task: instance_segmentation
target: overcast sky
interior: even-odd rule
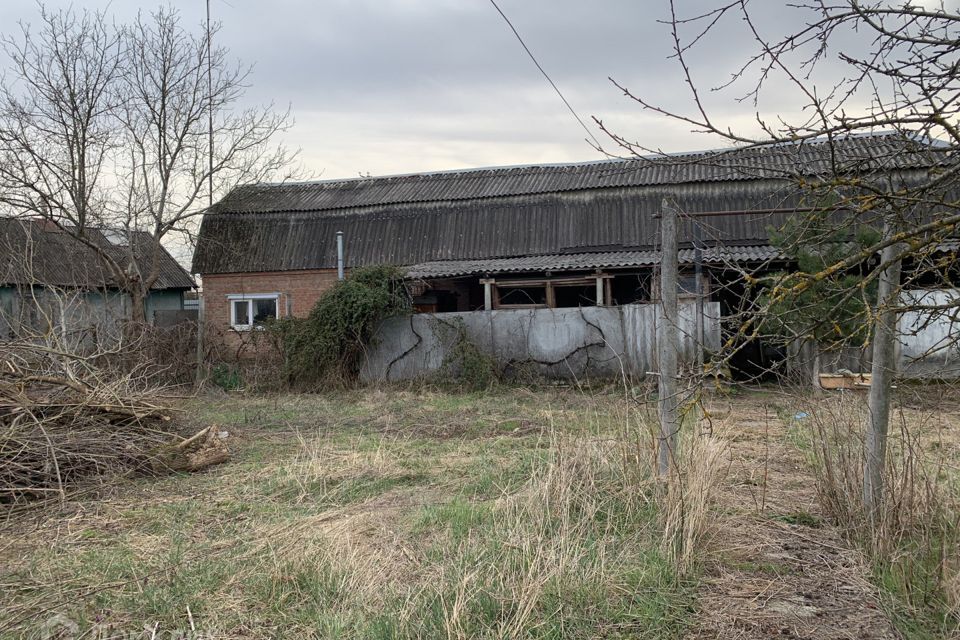
[[[222,23],[219,40],[237,58],[255,66],[246,100],[291,108],[297,123],[283,140],[300,151],[303,164],[317,176],[334,178],[499,165],[580,161],[602,158],[585,140],[586,134],[531,62],[489,0],[211,0],[214,19]],[[666,59],[671,47],[668,28],[656,21],[667,17],[667,0],[498,0],[535,55],[597,137],[608,142],[589,120],[595,115],[620,134],[650,146],[676,151],[716,147],[718,142],[689,132],[690,128],[648,113],[624,96],[607,79],[610,75],[634,91],[679,109],[690,104],[675,63]],[[747,53],[749,44],[742,27],[731,20],[713,40],[702,45],[695,60],[697,78],[706,86],[720,82]],[[754,2],[765,28],[773,35],[797,24],[800,16],[783,1]],[[120,21],[159,5],[145,0],[81,0],[74,7],[106,8]],[[11,33],[18,20],[35,21],[38,7],[33,0],[0,1],[0,29]],[[752,106],[737,104],[729,94],[713,97],[718,110],[733,122],[750,122]],[[204,0],[176,0],[170,3],[182,12],[185,23],[200,25],[204,15]],[[787,93],[773,96],[763,107],[778,112],[788,112],[797,102]],[[678,0],[679,9],[690,14],[715,3],[708,0]],[[49,0],[48,6],[67,6],[67,1]]]

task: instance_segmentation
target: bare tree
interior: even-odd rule
[[[871,282],[880,282],[879,292],[864,306],[860,319],[874,342],[875,385],[870,397],[869,453],[866,458],[864,500],[865,511],[874,512],[882,498],[882,465],[889,411],[894,319],[905,307],[899,294],[903,285],[924,279],[948,286],[956,275],[955,258],[937,259],[945,240],[956,235],[960,221],[960,188],[960,14],[948,11],[942,2],[935,7],[852,0],[816,0],[780,9],[797,11],[796,29],[770,38],[761,24],[760,5],[746,0],[723,1],[704,13],[680,15],[677,2],[670,0],[667,24],[673,43],[672,56],[687,90],[690,108],[681,111],[658,103],[613,81],[619,89],[646,109],[741,150],[776,147],[799,150],[812,141],[827,148],[817,173],[783,173],[810,202],[830,200],[831,226],[821,239],[862,226],[891,230],[810,272],[783,273],[762,282],[764,304],[755,304],[742,316],[736,338],[742,341],[760,336],[763,316],[783,300],[796,300],[819,285],[844,274],[857,274],[829,299],[839,305],[864,294]],[[704,87],[698,80],[697,54],[722,38],[724,43],[743,35],[753,42],[753,51],[718,84]],[[849,158],[834,143],[844,137],[893,131],[887,151],[868,158]],[[752,106],[756,114],[752,126],[725,121],[716,107],[716,97],[730,94],[739,104]],[[658,161],[661,151],[612,131],[596,121],[620,149]],[[794,97],[797,110],[767,114],[761,109],[769,97]],[[930,313],[954,313],[955,301],[924,307]],[[718,152],[697,162],[725,161],[726,152]],[[921,155],[925,162],[904,163],[904,157]],[[828,323],[836,316],[822,309],[818,316]],[[822,219],[807,214],[811,226]],[[808,210],[819,214],[824,208],[816,205]],[[730,33],[739,26],[746,34]]]
[[[140,261],[131,255],[140,296],[145,296],[159,275],[159,240],[172,234],[190,237],[198,214],[202,213],[210,184],[215,193],[225,193],[241,183],[265,181],[288,165],[291,159],[285,149],[269,144],[276,134],[289,126],[289,113],[276,113],[270,108],[237,109],[251,70],[229,60],[227,50],[208,46],[216,31],[195,35],[182,28],[178,14],[163,8],[148,17],[141,16],[123,31],[121,40],[125,58],[119,85],[123,99],[118,115],[122,128],[122,147],[129,156],[121,178],[127,198],[116,214],[122,228],[148,230],[157,242],[146,250]],[[213,140],[208,133],[211,114],[213,125]]]
[[[146,297],[158,278],[163,243],[189,239],[208,197],[224,193],[241,183],[271,178],[289,164],[292,155],[271,141],[291,124],[289,113],[276,113],[271,106],[241,108],[250,70],[230,60],[226,49],[208,46],[215,29],[197,35],[184,28],[177,13],[169,8],[138,18],[130,25],[115,26],[101,13],[65,11],[51,12],[41,7],[42,30],[33,33],[25,24],[19,37],[7,37],[3,44],[14,65],[0,91],[0,198],[21,215],[39,216],[54,222],[97,251],[119,288],[131,297],[131,321],[144,322]],[[93,228],[110,228],[125,238],[125,259],[105,250],[87,231]]]
[[[81,238],[88,226],[99,223],[107,201],[105,178],[119,140],[114,115],[119,101],[115,91],[121,63],[121,41],[100,13],[49,12],[41,6],[41,28],[35,32],[22,24],[22,38],[4,37],[3,46],[13,64],[0,88],[0,198],[16,212],[45,218],[72,229]]]

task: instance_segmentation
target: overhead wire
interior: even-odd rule
[[[566,107],[593,142],[596,148],[600,148],[601,144],[558,87],[534,55],[514,25],[497,3],[496,0],[490,0],[491,3],[509,27],[529,57],[560,98]]]

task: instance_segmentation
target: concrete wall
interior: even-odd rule
[[[899,368],[906,377],[926,378],[931,377],[954,378],[960,377],[960,293],[960,289],[945,290],[912,290],[902,292],[901,301],[904,306],[953,306],[943,310],[912,310],[904,312],[899,319],[900,342],[899,349]]]
[[[651,303],[613,307],[591,307],[552,309],[483,311],[436,314],[419,314],[389,319],[380,327],[360,375],[365,381],[404,380],[430,376],[440,369],[457,344],[460,331],[483,352],[492,356],[503,367],[530,366],[544,376],[560,378],[606,377],[625,372],[641,376],[656,366],[656,330],[658,306]],[[695,304],[691,302],[680,304],[681,362],[694,363]],[[705,344],[709,351],[720,347],[719,303],[706,303]]]

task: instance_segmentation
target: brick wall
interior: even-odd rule
[[[303,317],[309,314],[321,294],[333,286],[337,279],[336,269],[321,270],[278,272],[265,272],[204,275],[202,280],[205,320],[214,330],[224,330],[229,346],[237,346],[242,340],[242,336],[230,330],[230,302],[227,296],[238,294],[246,295],[279,293],[278,312],[282,318],[290,314],[297,317]]]

